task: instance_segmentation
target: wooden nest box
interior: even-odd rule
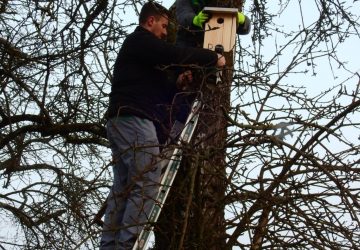
[[[224,52],[229,52],[235,49],[236,34],[237,26],[237,18],[238,8],[229,8],[209,7],[205,7],[203,12],[209,14],[210,18],[205,24],[204,47],[211,50],[214,50],[216,45],[222,45],[224,49]]]

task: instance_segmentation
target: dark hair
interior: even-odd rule
[[[156,18],[160,18],[161,16],[165,16],[169,17],[170,15],[169,11],[166,8],[156,2],[150,1],[146,3],[145,3],[142,8],[139,15],[139,23],[143,25],[150,16],[155,16]]]

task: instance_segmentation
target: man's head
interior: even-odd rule
[[[145,3],[142,8],[139,17],[139,24],[143,27],[151,32],[157,37],[160,39],[165,39],[167,35],[168,20],[169,14],[168,10],[164,7],[157,3],[151,1],[146,3]]]

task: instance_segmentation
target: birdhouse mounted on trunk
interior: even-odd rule
[[[209,7],[205,7],[203,12],[209,14],[210,18],[205,24],[204,46],[202,47],[209,49],[214,50],[216,45],[222,45],[225,53],[234,50],[235,46],[236,36],[237,22],[237,18],[238,8],[229,8]]]

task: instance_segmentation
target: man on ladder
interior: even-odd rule
[[[163,41],[167,34],[168,16],[167,10],[160,5],[153,2],[147,2],[143,7],[139,16],[139,26],[124,41],[115,63],[110,96],[110,103],[108,112],[107,133],[114,160],[113,172],[114,178],[113,184],[108,197],[102,236],[100,246],[100,250],[131,249],[146,222],[157,195],[160,175],[160,166],[158,158],[159,152],[159,144],[154,124],[165,116],[164,111],[159,107],[169,104],[171,90],[175,85],[175,81],[169,83],[166,73],[161,66],[176,64],[196,64],[202,67],[222,67],[226,64],[223,56],[210,50],[193,48],[178,48]]]

